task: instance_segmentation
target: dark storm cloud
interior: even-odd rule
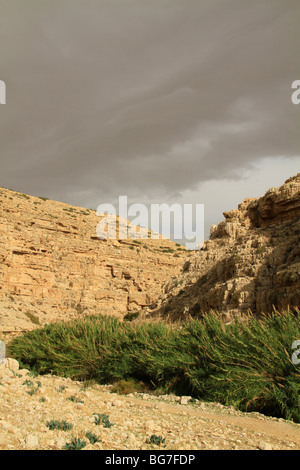
[[[135,0],[26,0],[2,1],[0,24],[0,78],[7,83],[7,105],[0,107],[1,185],[82,205],[105,202],[122,194],[135,197],[147,195],[148,199],[158,195],[162,197],[196,187],[203,181],[227,178],[239,179],[245,170],[265,157],[299,157],[299,109],[291,103],[291,83],[300,77],[298,57],[300,7],[297,0],[264,0],[250,2],[246,0],[209,0],[205,1],[161,0],[146,2]]]

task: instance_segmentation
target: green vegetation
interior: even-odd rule
[[[40,386],[41,388],[41,382],[37,380],[36,387],[34,387],[34,383],[30,380],[25,380],[22,385],[25,385],[32,388],[29,391],[25,392],[31,396],[37,393],[39,389]]]
[[[162,436],[153,435],[149,436],[151,437],[146,439],[146,443],[153,444],[160,446],[160,445],[165,443],[165,438],[162,438]]]
[[[120,381],[132,381],[133,386],[140,382],[155,390],[159,389],[164,393],[171,392],[190,396],[206,401],[212,401],[233,406],[243,411],[256,411],[268,415],[300,422],[300,366],[293,363],[291,359],[293,341],[300,339],[300,313],[288,311],[258,318],[251,316],[225,325],[217,314],[211,312],[198,319],[183,323],[181,328],[175,328],[162,322],[142,323],[121,322],[114,318],[106,316],[90,316],[68,322],[52,324],[29,332],[11,341],[8,353],[19,361],[21,366],[42,374],[50,373],[83,381],[93,380],[100,384],[119,383],[120,388],[127,388]],[[100,423],[109,422],[108,418],[95,414]]]
[[[83,402],[85,401],[81,400],[75,396],[74,395],[70,395],[72,396],[68,397],[68,400],[72,401],[70,402],[79,403],[85,403]]]
[[[46,426],[51,430],[60,430],[67,431],[71,429],[72,429],[72,424],[68,423],[67,422],[63,420],[61,421],[56,420],[46,421]]]
[[[86,441],[83,440],[78,438],[73,438],[71,442],[64,445],[63,450],[82,450],[87,445]]]
[[[88,431],[85,436],[86,436],[89,441],[91,444],[95,444],[96,443],[101,441],[99,440],[101,440],[99,436],[97,436],[91,432],[89,431]]]
[[[109,428],[113,426],[114,424],[110,422],[109,417],[109,416],[105,414],[93,413],[94,418],[96,426],[102,424],[104,428]]]

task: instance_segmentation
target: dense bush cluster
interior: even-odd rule
[[[192,396],[201,400],[218,402],[227,405],[231,405],[243,411],[257,411],[270,416],[280,417],[300,423],[299,393],[300,389],[300,365],[294,364],[291,358],[293,341],[300,339],[300,320],[299,313],[290,311],[262,317],[258,319],[253,316],[225,325],[217,314],[212,312],[197,320],[186,322],[179,329],[162,323],[143,323],[121,322],[114,318],[105,316],[92,316],[64,323],[52,324],[27,333],[13,340],[9,347],[10,355],[20,361],[21,365],[41,374],[50,373],[79,380],[88,380],[93,379],[102,384],[131,379],[142,382],[165,393],[170,392]]]

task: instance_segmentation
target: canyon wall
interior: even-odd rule
[[[236,209],[224,213],[224,220],[211,227],[210,239],[204,243],[203,248],[197,252],[184,263],[180,274],[165,282],[162,295],[149,307],[143,308],[143,318],[153,318],[158,316],[172,320],[198,317],[210,310],[219,311],[228,321],[232,316],[250,312],[257,314],[271,312],[274,307],[279,310],[289,308],[300,307],[300,173],[296,176],[289,178],[280,188],[270,188],[262,198],[246,198]]]
[[[167,279],[180,272],[186,248],[166,239],[144,239],[102,240],[97,237],[96,229],[101,218],[92,210],[31,196],[0,188],[0,336],[11,335],[55,321],[66,320],[84,315],[97,314],[113,315],[122,318],[129,312],[133,312],[153,302],[161,292],[161,286]]]

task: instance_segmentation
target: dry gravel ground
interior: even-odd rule
[[[75,437],[87,442],[83,450],[238,450],[300,450],[300,425],[285,420],[266,417],[257,413],[246,414],[216,403],[192,402],[189,397],[176,397],[171,395],[157,396],[137,393],[126,395],[118,395],[110,391],[111,386],[101,386],[97,384],[86,386],[82,383],[50,375],[33,377],[26,369],[20,370],[17,361],[8,358],[5,365],[0,365],[0,450],[60,450]],[[66,422],[73,426],[70,430],[49,429],[47,423],[54,420]],[[112,427],[105,427],[102,422],[96,425],[94,413],[108,415]],[[148,442],[152,435],[161,436],[165,441],[161,446]],[[97,436],[100,440],[92,445],[86,435],[89,432]]]

